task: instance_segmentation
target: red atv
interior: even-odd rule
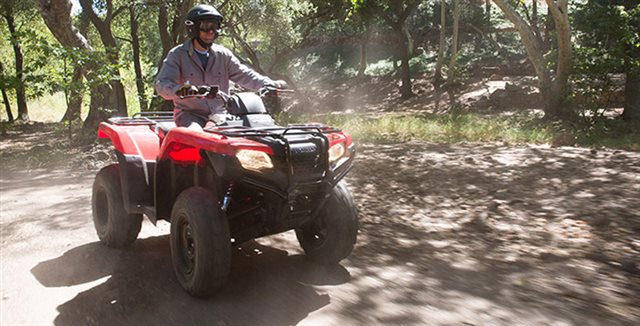
[[[201,87],[201,96],[221,96],[224,100],[229,114],[218,125],[198,130],[175,126],[171,113],[144,113],[133,117],[113,118],[99,125],[98,138],[109,138],[115,148],[118,164],[109,165],[98,172],[93,186],[92,207],[94,224],[101,242],[111,247],[125,247],[133,243],[139,233],[143,213],[155,224],[160,218],[171,222],[170,242],[173,265],[178,281],[193,296],[209,296],[225,283],[230,270],[232,246],[259,237],[294,230],[301,246],[309,259],[322,264],[335,264],[350,254],[356,241],[358,222],[356,208],[351,195],[342,180],[352,167],[355,151],[351,136],[337,129],[320,124],[277,126],[265,108],[261,96],[277,92],[268,88],[259,95],[255,93],[238,93],[231,96],[218,92],[217,87]]]

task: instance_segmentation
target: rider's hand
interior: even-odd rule
[[[204,129],[213,128],[217,126],[216,122],[210,120],[208,121],[207,121],[204,127]]]
[[[184,84],[177,90],[176,95],[181,96],[187,96],[194,95],[198,94],[198,88],[195,86],[189,84],[189,83],[185,83],[187,84]]]
[[[278,89],[287,89],[288,87],[288,85],[286,81],[282,80],[275,80],[270,86],[272,86]]]

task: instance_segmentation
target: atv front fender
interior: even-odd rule
[[[159,151],[160,143],[159,135],[148,125],[136,124],[113,124],[104,122],[99,125],[97,138],[110,139],[113,144],[119,163],[123,202],[124,206],[128,213],[144,213],[143,207],[153,205],[153,190],[156,160]]]

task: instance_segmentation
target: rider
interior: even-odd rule
[[[279,80],[275,81],[254,71],[241,63],[230,50],[213,42],[220,34],[223,17],[214,7],[204,4],[194,6],[188,12],[185,22],[190,38],[182,44],[175,47],[169,52],[158,74],[155,87],[159,95],[168,100],[172,100],[174,104],[174,119],[177,126],[190,127],[204,127],[209,120],[214,120],[214,115],[226,112],[221,98],[193,97],[181,98],[181,96],[192,95],[198,93],[197,85],[217,85],[221,91],[228,93],[230,80],[244,87],[252,89],[258,89],[265,86],[272,86],[278,88],[286,88],[286,82]]]

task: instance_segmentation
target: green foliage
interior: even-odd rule
[[[30,1],[16,2],[11,13],[15,20],[17,29],[15,36],[21,47],[24,57],[23,76],[26,87],[26,95],[28,99],[37,99],[48,93],[52,88],[57,86],[56,75],[51,73],[60,65],[60,58],[56,52],[50,49],[58,46],[44,23],[39,17],[35,3]],[[3,17],[0,26],[3,36],[0,42],[0,55],[5,58],[4,65],[5,70],[4,74],[0,79],[0,86],[11,89],[17,86],[17,82],[15,70],[15,56],[12,47],[13,41]]]
[[[620,120],[604,119],[600,119],[591,123],[586,123],[575,127],[576,144],[584,146],[616,148],[631,150],[636,151],[640,151],[640,123],[632,123]]]
[[[572,77],[576,87],[574,97],[577,101],[578,108],[583,114],[587,120],[593,120],[600,117],[600,110],[608,108],[607,94],[617,91],[621,84],[615,82],[616,73],[640,74],[640,4],[626,8],[596,1],[578,5],[574,12],[573,23],[575,27],[576,45],[575,49],[576,57],[575,73]]]
[[[630,68],[636,70],[640,69],[640,64],[638,52],[640,48],[640,3],[627,9],[623,6],[616,6],[606,3],[602,4],[595,1],[587,4],[579,5],[574,13],[575,35],[578,41],[576,48],[580,59],[579,67],[583,68],[587,66],[594,67],[590,70],[601,71],[619,71],[625,68]]]
[[[280,57],[296,46],[304,37],[303,32],[308,26],[304,18],[315,12],[315,8],[311,2],[307,1],[279,0],[260,1],[244,0],[234,0],[228,2],[223,12],[231,28],[237,30],[237,35],[233,40],[222,39],[222,42],[235,48],[237,55],[245,51],[238,42],[250,45],[254,51],[260,54],[262,60],[269,63],[266,67],[279,63]]]
[[[397,73],[398,60],[397,47],[390,24],[410,1],[354,0],[229,0],[221,9],[227,24],[238,32],[231,36],[230,29],[225,29],[220,41],[245,60],[252,61],[248,53],[253,52],[262,69],[271,77],[287,76],[300,86],[334,85],[355,82],[360,58],[359,46],[368,35],[366,75],[390,77]],[[616,1],[626,6],[614,6],[604,0],[574,1],[570,11],[576,63],[571,82],[576,94],[575,100],[587,123],[571,131],[580,144],[611,144],[618,147],[638,140],[631,128],[598,118],[603,112],[602,96],[621,86],[617,79],[621,73],[640,73],[640,32],[640,4],[631,0]],[[107,82],[119,75],[124,84],[130,112],[139,111],[133,69],[128,10],[121,10],[112,22],[111,28],[116,38],[120,61],[117,65],[108,65],[101,39],[93,25],[89,24],[84,34],[96,51],[91,53],[75,49],[64,49],[54,39],[38,14],[38,4],[33,0],[24,1],[4,0],[15,13],[21,42],[25,51],[25,80],[30,100],[37,107],[47,107],[45,100],[60,103],[61,94],[76,90],[86,93],[94,85]],[[386,117],[375,119],[356,116],[330,119],[363,140],[400,141],[415,139],[437,141],[474,141],[549,142],[556,132],[566,132],[555,127],[533,124],[529,119],[497,118],[467,114],[413,117]],[[495,6],[488,20],[481,4],[475,1],[463,8],[457,74],[463,77],[477,70],[472,68],[484,65],[497,66],[527,58],[517,33],[503,30],[512,26]],[[436,58],[439,21],[438,1],[420,1],[405,23],[416,46],[423,49],[410,58],[410,66],[413,77],[432,72]],[[133,5],[138,16],[142,66],[148,93],[152,91],[154,77],[163,52],[158,30],[158,5],[166,5],[177,12],[181,1],[139,2],[113,0],[114,9]],[[0,55],[4,60],[4,72],[0,79],[0,86],[10,90],[16,85],[14,58],[6,22],[0,19]],[[92,65],[96,68],[82,80],[73,80],[73,68],[76,63]],[[531,19],[531,2],[513,1],[514,6],[523,17]],[[105,0],[96,0],[94,10],[103,18],[106,13]],[[546,10],[539,7],[539,27],[543,28],[548,18]],[[448,14],[447,36],[451,33],[451,7]],[[83,21],[79,14],[73,19],[79,27]]]

